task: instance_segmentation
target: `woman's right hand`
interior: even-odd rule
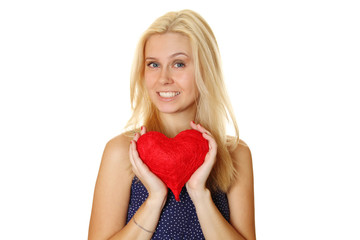
[[[140,134],[136,133],[133,139],[130,144],[129,154],[130,162],[131,162],[133,171],[140,180],[147,190],[149,194],[148,199],[152,199],[155,201],[159,200],[162,204],[162,207],[165,202],[167,197],[168,190],[167,186],[163,183],[161,179],[151,172],[147,165],[140,159],[137,149],[136,143],[140,136],[146,133],[146,128],[142,126]]]

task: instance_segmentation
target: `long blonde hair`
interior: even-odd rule
[[[197,111],[194,121],[200,124],[210,131],[216,141],[218,146],[217,153],[217,160],[208,180],[207,185],[213,190],[218,189],[224,192],[228,190],[236,173],[230,151],[236,147],[239,139],[238,128],[224,83],[221,66],[219,50],[215,37],[211,29],[204,19],[194,11],[188,10],[184,10],[177,12],[170,12],[157,19],[144,33],[140,39],[136,51],[131,73],[130,93],[131,103],[133,114],[126,126],[127,129],[135,130],[144,125],[150,131],[155,131],[164,132],[163,125],[160,120],[158,110],[151,102],[144,84],[144,51],[146,42],[152,34],[161,34],[169,32],[182,34],[186,36],[190,39],[195,67],[195,79],[199,94],[197,101]],[[231,118],[236,136],[231,138],[227,137],[226,132],[226,126]]]

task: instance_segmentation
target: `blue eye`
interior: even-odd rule
[[[185,64],[180,62],[177,63],[176,62],[174,66],[177,68],[181,68],[185,67]]]
[[[155,63],[156,62],[152,62],[147,65],[148,66],[152,68],[156,68],[159,67],[159,64]]]

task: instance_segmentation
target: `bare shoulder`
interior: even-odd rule
[[[128,148],[132,139],[124,133],[122,133],[110,139],[106,144],[106,145],[109,149],[111,151],[115,153],[120,153],[124,151],[128,151]]]
[[[255,239],[255,223],[254,202],[253,169],[252,162],[252,158],[249,146],[241,139],[234,148],[230,152],[237,173],[232,185],[227,193],[230,211],[230,222],[234,228],[238,231],[247,239]]]
[[[129,157],[129,150],[131,138],[124,134],[119,135],[114,137],[107,142],[103,154],[95,187],[93,202],[93,206],[91,216],[89,230],[89,239],[106,239],[118,231],[125,225],[130,195],[131,182],[133,178],[133,174]]]
[[[116,161],[124,163],[126,163],[129,159],[128,160],[130,142],[132,138],[123,133],[116,136],[110,139],[106,144],[103,155],[103,160],[110,161]]]
[[[251,152],[249,146],[242,140],[240,138],[236,146],[230,150],[230,153],[233,159],[237,171],[239,171],[245,167],[249,170],[249,166],[252,166],[252,159]]]
[[[253,177],[253,168],[252,157],[251,152],[249,147],[244,141],[240,139],[236,147],[231,153],[232,158],[237,172],[237,183],[239,183],[239,181],[244,182],[242,183],[247,182],[252,185]]]
[[[233,153],[241,151],[246,151],[248,150],[249,152],[249,147],[246,142],[241,139],[239,139],[238,141],[238,145],[237,143],[236,148],[231,151]]]
[[[133,174],[129,157],[129,150],[131,138],[125,134],[120,134],[110,139],[106,144],[103,153],[100,166],[98,178],[97,185],[101,184],[101,182],[113,182],[116,180],[120,180],[124,183],[126,182],[129,184],[133,176]],[[127,181],[124,180],[127,179]]]

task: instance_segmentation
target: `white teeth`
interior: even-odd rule
[[[180,92],[159,92],[159,94],[161,97],[168,98],[174,97],[180,94]]]

